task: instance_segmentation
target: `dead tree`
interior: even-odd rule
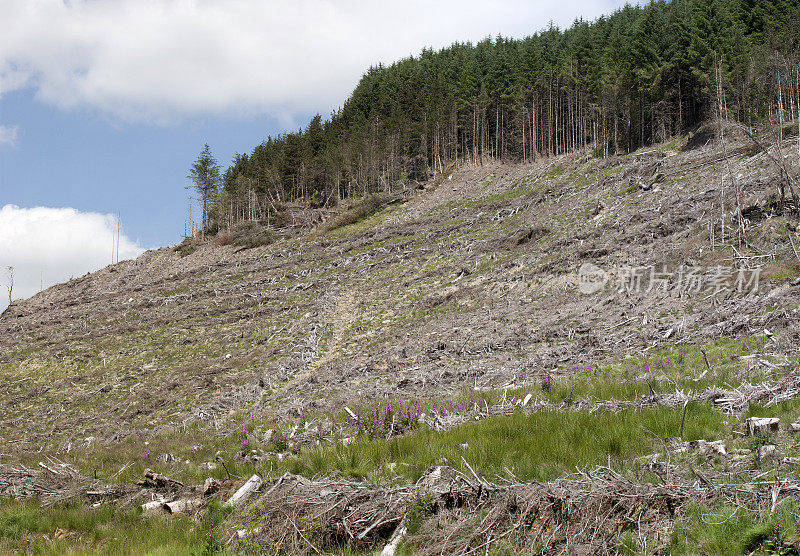
[[[9,306],[12,302],[12,298],[14,282],[14,266],[8,266],[7,271],[9,279],[8,292],[9,302]]]

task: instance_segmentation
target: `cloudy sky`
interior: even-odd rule
[[[326,115],[341,104],[367,67],[418,53],[424,47],[440,48],[456,41],[478,41],[488,36],[521,37],[545,28],[550,21],[563,28],[579,17],[591,20],[624,4],[616,0],[584,0],[556,2],[542,0],[482,2],[463,0],[384,2],[369,0],[0,0],[0,285],[7,286],[6,266],[17,267],[15,292],[23,298],[41,287],[109,264],[116,221],[109,215],[120,213],[124,235],[119,256],[137,256],[139,249],[176,243],[183,232],[188,203],[185,189],[187,168],[207,141],[224,167],[236,152],[248,152],[267,136],[301,127],[316,112]]]

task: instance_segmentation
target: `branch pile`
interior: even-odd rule
[[[243,515],[244,528],[232,533],[229,543],[238,542],[241,547],[262,549],[287,554],[321,553],[346,545],[357,550],[379,549],[399,534],[420,554],[469,554],[483,552],[490,546],[504,546],[520,554],[539,550],[549,554],[604,554],[616,552],[620,535],[628,531],[651,553],[667,553],[673,524],[685,502],[712,503],[721,500],[758,508],[798,490],[797,484],[744,484],[712,485],[676,478],[668,484],[635,483],[604,467],[550,483],[524,483],[514,480],[502,485],[490,483],[474,474],[469,477],[450,467],[429,468],[417,485],[402,487],[379,487],[358,483],[325,480],[315,481],[287,474],[276,481]],[[391,555],[397,543],[392,542],[384,552]]]

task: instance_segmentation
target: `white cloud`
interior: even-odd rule
[[[0,146],[15,146],[17,138],[18,132],[18,126],[8,126],[0,125]]]
[[[116,216],[82,212],[69,208],[49,208],[45,207],[23,208],[13,205],[6,205],[0,209],[0,311],[8,304],[8,267],[13,265],[14,271],[13,299],[27,298],[40,290],[40,285],[47,287],[107,266],[111,261],[113,244],[116,234]],[[119,256],[121,260],[138,256],[143,250],[121,233],[119,245]]]
[[[623,4],[620,0],[583,0],[568,2],[501,0],[493,2],[459,0],[388,2],[369,0],[0,0],[0,93],[31,86],[40,100],[62,107],[91,107],[125,120],[164,120],[204,113],[268,113],[290,123],[294,114],[318,110],[324,113],[341,104],[367,66],[379,62],[387,63],[417,52],[424,46],[441,47],[456,41],[477,40],[500,33],[506,36],[523,36],[546,27],[550,20],[567,27],[579,15],[590,20]]]

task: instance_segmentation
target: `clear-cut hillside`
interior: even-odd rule
[[[681,140],[608,160],[577,154],[520,165],[493,163],[458,169],[409,193],[362,221],[327,232],[314,231],[249,250],[212,242],[186,257],[166,247],[49,289],[4,311],[0,321],[0,463],[20,461],[39,451],[69,458],[81,449],[87,462],[98,447],[111,448],[137,437],[166,437],[190,423],[202,430],[226,431],[226,420],[241,409],[258,419],[290,420],[303,414],[319,414],[386,398],[439,399],[472,389],[538,385],[545,375],[557,380],[579,369],[621,361],[663,345],[704,344],[722,338],[769,334],[772,350],[793,356],[798,340],[798,263],[790,240],[795,220],[776,213],[778,171],[771,157],[744,138],[724,146],[713,142],[686,150]],[[609,288],[587,295],[578,292],[578,269],[586,262],[608,270],[629,266],[665,265],[674,272],[681,264],[702,266],[761,265],[760,290],[753,295],[722,291],[634,291]],[[725,179],[726,235],[735,234],[736,197],[731,174],[741,189],[739,202],[749,220],[738,249],[720,248],[720,181]],[[710,221],[715,221],[716,247],[711,245]],[[629,378],[663,380],[654,369],[650,376]]]

